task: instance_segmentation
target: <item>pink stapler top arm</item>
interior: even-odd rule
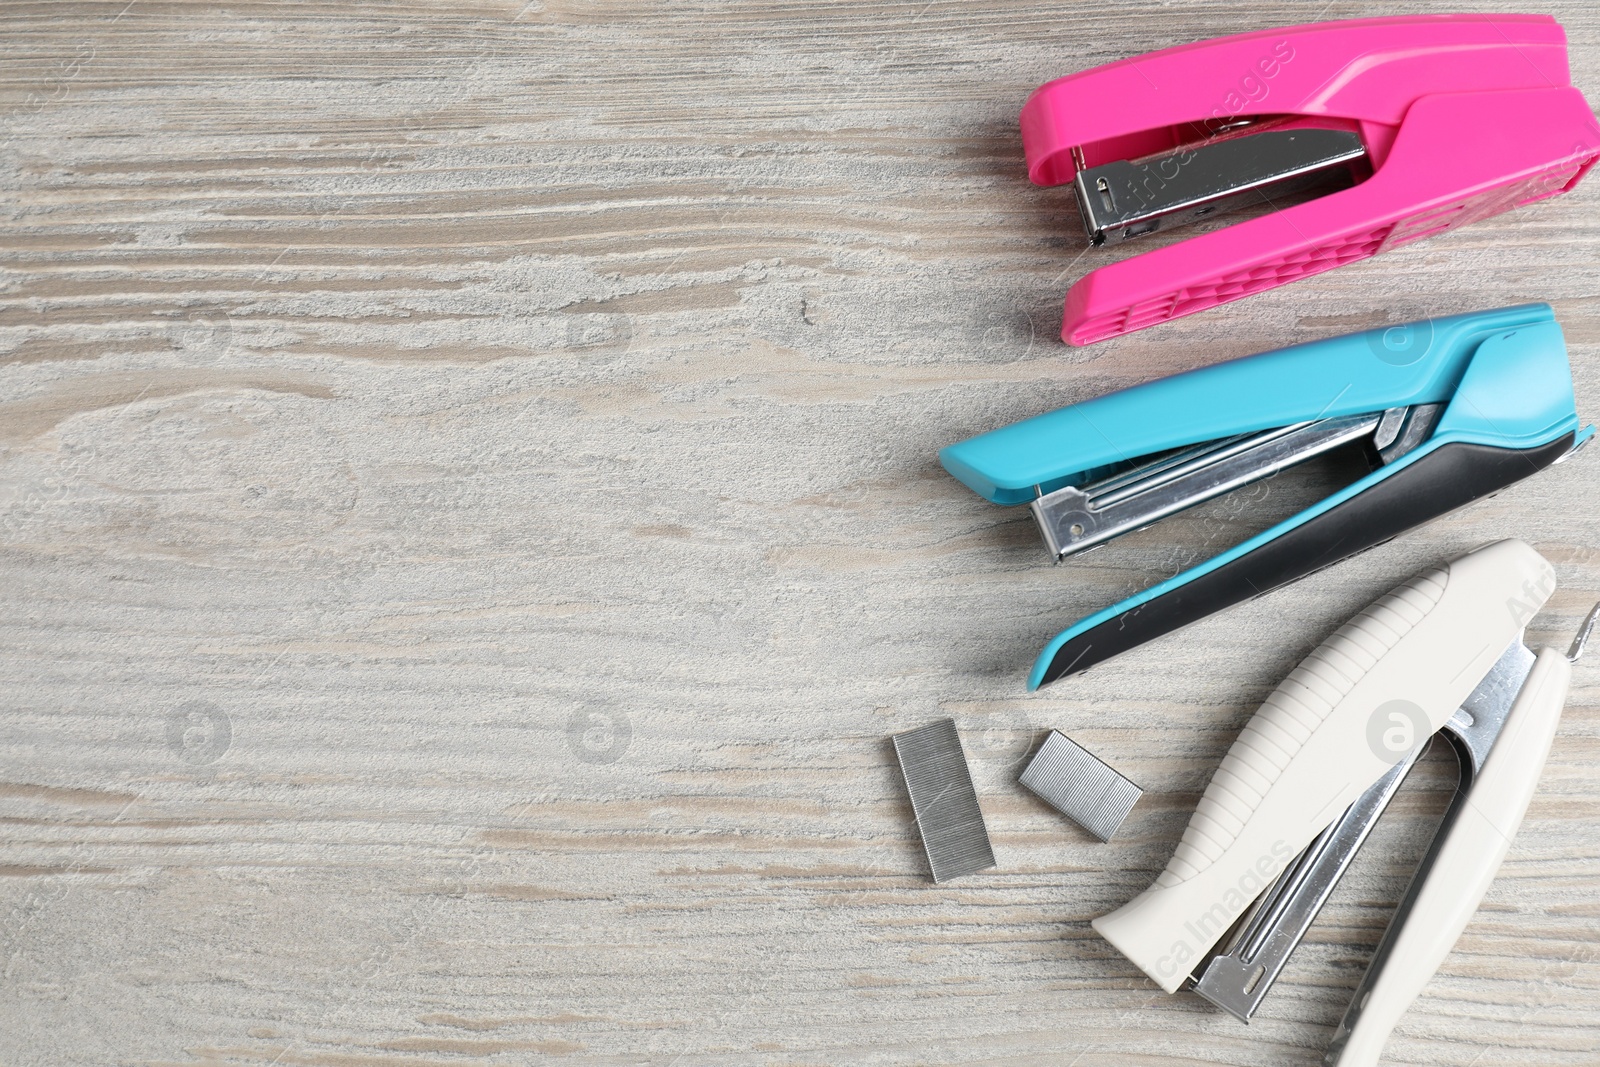
[[[1192,146],[1214,141],[1239,120],[1290,122],[1358,130],[1365,154],[1354,188],[1101,267],[1080,280],[1069,295],[1063,338],[1080,345],[1163,321],[1323,270],[1570,188],[1600,153],[1600,126],[1570,81],[1564,30],[1549,16],[1453,14],[1341,21],[1230,36],[1133,57],[1047,83],[1029,97],[1020,120],[1030,179],[1045,186],[1073,182],[1078,173],[1118,161],[1166,157],[1176,169]],[[1435,171],[1431,177],[1385,173],[1403,167]],[[1487,124],[1509,120],[1511,129],[1494,132]]]
[[[1569,86],[1566,34],[1552,16],[1446,14],[1351,20],[1248,33],[1175,47],[1115,62],[1049,82],[1031,94],[1020,116],[1030,180],[1048,186],[1070,181],[1074,175],[1073,148],[1079,149],[1087,166],[1173,147],[1177,143],[1162,135],[1171,128],[1266,113],[1334,117],[1397,126],[1417,97],[1435,93]],[[1123,150],[1143,134],[1149,141],[1131,152]]]

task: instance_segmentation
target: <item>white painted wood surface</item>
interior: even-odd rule
[[[1529,637],[1563,643],[1600,591],[1597,457],[1591,453],[1362,557],[1030,697],[1022,686],[1032,656],[1061,627],[1316,497],[1336,471],[1301,472],[1169,521],[1067,566],[1050,568],[1025,515],[981,502],[937,468],[938,446],[1038,411],[1191,366],[1380,323],[1541,298],[1555,303],[1570,339],[1582,413],[1600,413],[1599,186],[1161,328],[1076,351],[1055,340],[1065,287],[1111,253],[1084,253],[1068,198],[1026,183],[1015,119],[1027,91],[1051,77],[1166,45],[1276,24],[1393,12],[1378,4],[936,2],[212,4],[64,0],[0,8],[0,1062],[10,1065],[884,1064],[1315,1065],[1443,800],[1449,767],[1431,760],[1248,1030],[1190,995],[1164,996],[1088,929],[1164,864],[1208,775],[1265,692],[1336,624],[1401,578],[1494,537],[1524,536],[1555,562],[1562,585]],[[1390,1045],[1390,1063],[1559,1066],[1600,1063],[1600,674],[1579,666],[1572,700],[1530,817],[1476,920]],[[1000,864],[946,887],[929,884],[886,736],[948,714],[962,727]],[[1099,845],[1014,786],[1018,762],[1048,726],[1069,732],[1149,790],[1117,842]],[[1577,83],[1600,94],[1600,8],[1561,0]]]

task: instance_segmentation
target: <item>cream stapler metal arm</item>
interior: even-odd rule
[[[1497,871],[1532,797],[1565,702],[1571,667],[1596,617],[1591,615],[1568,654],[1526,648],[1522,630],[1556,587],[1553,568],[1520,540],[1494,543],[1398,587],[1343,626],[1288,676],[1248,724],[1211,780],[1174,856],[1149,891],[1093,923],[1095,929],[1169,993],[1190,982],[1200,994],[1247,1022],[1410,768],[1435,732],[1442,732],[1460,756],[1462,784],[1333,1041],[1328,1063],[1348,1067],[1376,1063],[1391,1030],[1450,951]]]

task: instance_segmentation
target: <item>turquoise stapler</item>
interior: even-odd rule
[[[1049,412],[944,448],[939,459],[951,474],[990,502],[1028,505],[1056,561],[1344,445],[1364,450],[1371,473],[1243,543],[1072,625],[1046,646],[1030,674],[1030,690],[1090,667],[1142,643],[1354,555],[1563,460],[1595,433],[1578,419],[1564,337],[1549,305],[1531,304],[1394,326],[1290,347],[1172,376]]]

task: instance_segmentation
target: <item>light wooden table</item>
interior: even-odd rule
[[[1249,1029],[1187,994],[1165,997],[1087,927],[1163,865],[1209,775],[1259,700],[1329,630],[1396,581],[1485,541],[1516,534],[1553,559],[1562,585],[1529,637],[1563,645],[1600,588],[1593,452],[1350,562],[1030,697],[1022,682],[1036,650],[1062,626],[1314,499],[1340,471],[1300,471],[1051,569],[1024,514],[983,503],[937,468],[939,446],[1050,407],[1195,365],[1387,322],[1542,298],[1556,304],[1571,344],[1581,412],[1600,414],[1599,181],[1563,198],[1217,310],[1083,350],[1056,341],[1062,293],[1090,265],[1067,196],[1026,183],[1015,116],[1028,91],[1052,77],[1162,46],[1276,24],[1389,13],[1388,5],[1193,2],[617,3],[214,4],[62,1],[0,7],[0,657],[0,1063],[122,1065],[801,1064],[1314,1065],[1443,802],[1451,768],[1430,760]],[[1483,908],[1390,1045],[1393,1064],[1600,1064],[1600,668],[1583,665],[1537,800]],[[941,887],[930,884],[886,736],[948,714],[961,725],[1000,860],[997,870]],[[1088,744],[1150,791],[1115,844],[1098,845],[1014,785],[1019,762],[1048,726]],[[1600,7],[1560,0],[1577,83],[1600,94]]]

